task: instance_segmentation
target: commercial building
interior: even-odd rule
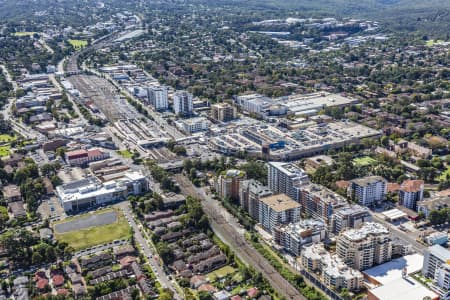
[[[61,204],[66,212],[71,212],[83,210],[93,206],[103,205],[112,202],[126,199],[127,196],[132,195],[138,195],[147,191],[149,188],[147,180],[145,176],[137,172],[127,172],[123,177],[102,183],[100,180],[95,177],[90,177],[59,186],[56,189],[56,193]]]
[[[109,152],[104,152],[99,149],[94,148],[89,150],[81,149],[77,150],[69,151],[65,153],[65,159],[67,163],[71,166],[86,166],[88,163],[105,159],[109,158]]]
[[[180,115],[191,115],[193,111],[193,95],[186,91],[179,91],[174,94],[173,99],[173,107],[175,114]]]
[[[343,207],[347,204],[347,200],[343,197],[335,193],[322,185],[312,184],[303,185],[297,189],[298,193],[296,197],[302,205],[302,212],[306,215],[315,219],[319,219],[328,224],[333,213],[337,209]]]
[[[180,120],[175,122],[176,126],[182,131],[189,134],[198,132],[208,130],[210,123],[205,117],[194,117],[196,118],[182,119]]]
[[[443,232],[437,231],[438,232],[434,232],[425,237],[424,239],[427,244],[431,246],[434,245],[443,245],[447,244],[448,240],[448,234],[447,232]]]
[[[253,219],[258,220],[259,218],[259,202],[260,198],[265,197],[272,195],[272,191],[268,187],[263,185],[259,181],[252,179],[248,180],[245,180],[240,183],[239,192],[239,198],[240,204],[243,209],[248,212]]]
[[[386,199],[387,191],[387,181],[383,177],[379,176],[369,176],[367,177],[351,180],[347,191],[349,197],[364,206],[371,206]]]
[[[347,205],[339,209],[334,212],[331,218],[330,224],[330,228],[331,232],[337,234],[346,229],[352,228],[356,228],[360,227],[364,223],[372,221],[372,218],[368,209],[368,208],[356,204],[354,205]]]
[[[270,196],[261,198],[259,205],[259,221],[265,230],[272,233],[275,227],[282,224],[286,224],[300,221],[300,204],[293,200],[285,194],[277,194]]]
[[[243,111],[260,116],[267,114],[268,108],[272,105],[273,101],[272,99],[262,95],[258,94],[251,94],[247,95],[236,96],[236,104],[240,106]]]
[[[392,245],[388,229],[379,223],[368,222],[358,229],[349,229],[340,233],[337,239],[337,255],[348,265],[359,270],[363,270],[371,267],[376,264],[380,264],[391,260],[392,252]]]
[[[401,185],[399,192],[399,204],[415,211],[417,207],[416,202],[423,200],[424,182],[423,180],[405,180]]]
[[[439,295],[427,288],[421,283],[417,281],[412,277],[409,276],[404,278],[402,277],[392,281],[384,285],[368,290],[367,300],[406,300],[419,299],[438,300],[440,299]]]
[[[435,245],[430,247],[425,251],[423,264],[422,273],[426,278],[432,279],[432,283],[430,288],[440,295],[440,299],[446,300],[450,300],[450,251],[447,249],[439,245]]]
[[[268,183],[270,190],[277,194],[283,193],[298,201],[298,187],[309,182],[309,178],[307,174],[300,168],[292,163],[276,162],[269,162],[268,167]]]
[[[298,222],[285,225],[281,225],[274,228],[273,233],[273,238],[274,242],[282,247],[287,251],[291,253],[296,256],[299,256],[301,251],[302,247],[308,244],[322,242],[326,237],[326,225],[321,221],[310,219],[305,219]]]
[[[305,247],[301,253],[300,259],[302,266],[307,270],[314,272],[320,272],[322,281],[328,286],[338,290],[344,288],[348,289],[350,291],[356,291],[361,289],[363,285],[363,277],[362,273],[348,266],[336,255],[332,255],[326,251],[322,244],[313,244],[313,245]]]
[[[216,184],[216,191],[221,198],[228,198],[232,200],[239,200],[239,194],[241,182],[246,179],[246,175],[244,171],[233,169],[225,171],[218,177]]]
[[[236,108],[233,106],[227,103],[219,103],[211,106],[211,118],[220,122],[227,122],[236,119]]]
[[[154,87],[151,87],[147,88],[147,95],[149,104],[153,106],[155,110],[160,110],[158,111],[167,110],[168,108],[168,94],[167,87],[163,86],[158,86]]]

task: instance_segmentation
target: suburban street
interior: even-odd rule
[[[117,206],[122,209],[123,212],[130,225],[133,229],[136,242],[141,248],[144,254],[147,258],[152,269],[159,281],[162,286],[171,290],[174,294],[174,299],[182,300],[183,298],[179,293],[173,282],[170,280],[162,267],[159,263],[159,261],[154,259],[154,256],[156,252],[151,246],[147,240],[142,233],[140,228],[134,219],[132,212],[129,206],[129,202],[125,201],[118,204]]]

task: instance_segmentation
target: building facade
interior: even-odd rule
[[[417,209],[417,202],[423,200],[424,184],[424,180],[405,180],[401,185],[399,192],[399,201],[400,205],[404,206],[410,209],[415,210]]]
[[[300,204],[293,200],[285,194],[278,194],[270,196],[261,198],[259,204],[259,221],[264,229],[269,232],[273,233],[274,228],[282,224],[294,223],[300,221]]]
[[[211,118],[220,122],[227,122],[236,119],[236,108],[233,106],[227,103],[219,103],[211,106]]]
[[[428,278],[433,280],[431,287],[435,292],[439,294],[440,299],[446,300],[450,300],[450,251],[447,249],[439,245],[434,245],[425,250],[423,266],[422,271],[422,275]]]
[[[299,197],[298,188],[304,184],[309,183],[309,178],[307,174],[302,169],[295,165],[291,163],[275,162],[269,162],[268,167],[268,184],[270,189],[276,194],[283,193],[289,196],[297,201],[299,201],[298,195]]]
[[[387,193],[387,181],[383,177],[379,176],[369,176],[367,177],[351,180],[348,189],[348,196],[353,199],[361,205],[366,206],[371,206],[384,200],[385,200]]]
[[[147,95],[150,106],[151,105],[155,108],[153,109],[160,111],[169,109],[168,108],[168,94],[167,87],[161,86],[157,86],[159,87],[151,87],[147,88]]]
[[[346,229],[351,228],[356,228],[360,227],[363,223],[372,221],[372,218],[368,209],[368,208],[358,205],[347,205],[334,212],[331,218],[330,224],[330,228],[331,232],[337,234]]]
[[[193,112],[193,95],[186,91],[179,91],[174,94],[173,99],[173,107],[175,114],[180,115],[191,115]]]
[[[272,195],[271,191],[268,187],[263,185],[257,180],[252,179],[250,180],[245,180],[241,182],[239,189],[239,197],[240,205],[244,210],[248,212],[253,219],[258,220],[259,218],[259,202],[260,198],[265,197]]]
[[[222,173],[218,178],[216,184],[216,191],[221,198],[228,198],[237,201],[239,198],[239,194],[241,182],[246,179],[246,175],[244,171],[232,169],[233,170],[228,170]]]
[[[357,229],[349,229],[340,233],[337,239],[337,244],[336,251],[339,257],[349,266],[359,270],[363,270],[371,267],[376,264],[380,264],[391,260],[392,254],[392,243],[389,234],[389,230],[381,224],[369,222]]]

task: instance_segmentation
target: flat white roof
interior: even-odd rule
[[[431,299],[439,299],[438,295],[410,277],[404,278],[406,279],[400,278],[395,280],[385,285],[376,288],[369,291],[372,294],[379,300],[404,300],[423,299],[426,297],[431,297]]]
[[[382,213],[384,216],[391,220],[393,220],[407,217],[407,214],[403,212],[398,209],[394,208],[394,209],[389,210]]]
[[[387,284],[400,278],[402,278],[402,271],[406,266],[408,274],[422,270],[423,264],[423,256],[420,254],[412,254],[410,255],[404,256],[374,267],[362,272],[364,273],[378,282],[383,285]]]

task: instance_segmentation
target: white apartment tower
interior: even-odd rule
[[[268,184],[270,189],[276,194],[284,193],[293,199],[299,201],[298,189],[297,188],[302,185],[309,183],[309,178],[307,174],[302,169],[295,165],[291,163],[277,162],[269,162],[268,167]]]
[[[153,106],[155,110],[160,110],[158,111],[167,110],[168,108],[168,94],[167,87],[161,86],[157,86],[159,87],[151,87],[147,88],[147,94],[150,105],[152,105]]]
[[[353,199],[357,201],[360,205],[367,206],[371,206],[377,203],[382,201],[386,198],[387,190],[387,181],[383,177],[379,176],[370,176],[351,180],[348,189],[348,196]]]
[[[193,110],[193,95],[186,91],[179,91],[174,94],[173,99],[173,107],[175,114],[180,115],[188,115],[192,114]]]

